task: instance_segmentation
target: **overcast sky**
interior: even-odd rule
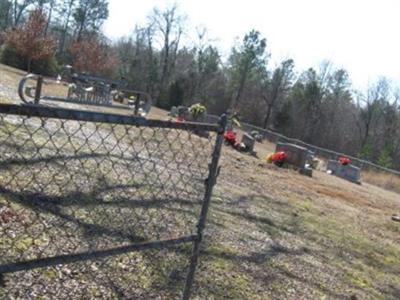
[[[358,87],[364,87],[379,76],[386,76],[400,85],[400,0],[255,0],[179,0],[175,1],[161,0],[109,0],[110,16],[104,27],[106,35],[113,39],[129,35],[136,24],[144,24],[153,7],[163,8],[176,2],[182,12],[188,16],[188,39],[195,36],[193,33],[196,26],[201,25],[206,27],[216,46],[224,53],[228,53],[236,38],[240,37],[253,28],[259,30],[266,39],[269,50],[272,54],[272,65],[284,58],[294,58],[298,71],[313,66],[317,66],[325,59],[331,60],[336,66],[347,68],[353,82]]]

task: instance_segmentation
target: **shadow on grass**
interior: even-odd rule
[[[222,203],[218,203],[212,207],[217,212],[221,212],[229,215],[233,217],[233,220],[241,220],[255,224],[260,230],[265,231],[272,237],[280,236],[283,233],[297,234],[300,230],[298,223],[298,219],[294,213],[293,215],[294,208],[287,203],[273,199],[264,195],[253,194],[255,195],[244,196],[240,196],[238,200],[230,201],[227,206]],[[269,211],[273,211],[274,214],[280,216],[275,218],[275,220],[268,216]],[[258,209],[257,214],[250,209],[255,207]],[[267,206],[269,210],[265,210]]]
[[[139,155],[130,157],[125,157],[121,155],[117,155],[109,153],[87,153],[73,154],[69,155],[63,154],[54,155],[43,157],[40,154],[37,158],[36,155],[38,154],[34,154],[33,157],[27,158],[29,159],[23,157],[4,160],[0,161],[0,170],[9,168],[11,166],[17,166],[21,165],[26,166],[33,165],[41,163],[53,163],[61,161],[66,161],[79,160],[101,158],[110,158],[119,159],[124,161],[135,162],[139,162]],[[38,148],[24,145],[24,150],[32,153],[37,153]],[[9,148],[14,148],[17,152],[20,148],[20,146],[5,141],[4,144]],[[41,150],[55,150],[52,148],[41,147]]]
[[[258,252],[255,246],[247,250],[235,250],[235,248],[227,248],[217,240],[211,240],[208,247],[203,251],[203,255],[210,261],[222,259],[240,274],[246,274],[248,281],[254,283],[254,289],[260,289],[256,286],[271,286],[263,291],[277,288],[275,282],[279,287],[283,278],[288,281],[296,281],[306,286],[311,290],[315,290],[333,298],[344,298],[348,296],[325,285],[314,280],[307,274],[300,276],[293,270],[283,268],[276,264],[274,260],[281,261],[280,256],[284,259],[293,257],[290,261],[295,261],[300,264],[309,264],[302,256],[318,258],[319,252],[305,246],[290,248],[282,245],[279,241],[280,239],[301,238],[305,231],[301,223],[296,207],[292,206],[284,200],[276,200],[264,195],[255,194],[246,196],[242,195],[236,199],[231,200],[226,204],[219,200],[212,208],[216,214],[220,213],[231,222],[233,226],[246,227],[246,223],[250,223],[258,228],[260,232],[264,232],[270,237],[270,241],[252,237],[250,231],[243,230],[243,237],[237,237],[241,242],[246,243],[246,239],[258,241],[261,248]],[[311,265],[305,269],[314,270],[315,266]]]
[[[335,272],[337,277],[330,279],[342,286],[347,286],[348,290],[358,291],[365,295],[382,295],[391,299],[399,299],[400,287],[397,279],[400,275],[399,260],[399,249],[392,245],[381,246],[376,240],[372,240],[362,232],[354,231],[350,223],[343,226],[332,227],[332,220],[333,216],[321,214],[317,211],[303,210],[302,207],[292,206],[284,200],[271,199],[263,195],[240,196],[227,204],[219,203],[212,208],[217,212],[230,215],[232,226],[236,223],[244,226],[249,223],[270,236],[273,244],[265,250],[249,252],[244,255],[229,251],[209,253],[210,257],[218,257],[226,260],[239,268],[244,268],[243,272],[249,273],[249,269],[255,271],[251,275],[251,280],[259,280],[268,282],[273,274],[279,274],[290,281],[297,281],[302,283],[333,298],[348,298],[350,294],[343,294],[343,291],[333,288],[323,279],[315,280],[295,267],[293,271],[278,265],[268,266],[262,264],[280,255],[285,257],[298,256],[295,262],[290,258],[290,264],[298,265],[309,272],[322,272],[319,268],[301,258],[304,254]],[[300,241],[304,245],[310,244],[310,248],[306,247],[294,250],[282,247],[275,241],[282,239],[288,242],[291,237]],[[352,282],[345,275],[353,273],[361,278]],[[240,241],[244,242],[253,237],[247,232]],[[266,272],[263,268],[270,268],[270,272]],[[261,243],[264,241],[253,238]],[[308,217],[303,217],[304,212]],[[347,227],[348,231],[342,230]]]
[[[137,225],[134,218],[127,219],[125,225],[122,219],[125,215],[112,215],[113,211],[107,215],[110,219],[105,219],[105,216],[99,216],[99,219],[86,219],[75,214],[82,209],[86,212],[90,211],[93,215],[97,216],[96,206],[100,206],[107,210],[111,207],[128,208],[132,211],[138,209],[157,211],[165,210],[169,214],[188,214],[195,203],[185,199],[135,199],[119,197],[111,202],[103,200],[99,195],[103,192],[128,188],[140,188],[140,185],[118,185],[103,187],[89,193],[76,192],[56,197],[38,193],[16,192],[0,187],[0,193],[8,202],[12,202],[28,210],[41,218],[31,220],[31,224],[24,224],[20,227],[35,225],[41,225],[44,221],[48,229],[46,233],[52,242],[58,244],[57,251],[71,254],[75,253],[74,246],[80,241],[90,245],[90,250],[97,250],[98,247],[103,248],[100,241],[108,237],[118,244],[128,242],[130,244],[155,240],[147,234],[148,230],[153,230],[160,225],[163,231],[163,224],[149,224],[149,222],[162,222],[166,213],[156,217],[156,220],[142,219]],[[134,275],[124,274],[112,263],[99,272],[108,275],[107,281],[100,273],[100,284],[112,290],[115,295],[122,298],[129,298],[137,292],[144,296],[148,292],[155,296],[159,293],[168,298],[178,296],[183,287],[187,264],[190,256],[190,247],[176,246],[170,249],[148,250],[140,252],[141,259],[145,261],[140,264],[147,267],[145,274],[140,274],[140,268]],[[119,276],[131,278],[133,282],[139,278],[141,282],[130,285],[127,280],[121,280]],[[90,268],[86,267],[78,269],[89,274],[80,276],[93,276],[96,282],[96,276],[90,274]],[[79,206],[76,210],[65,210],[65,208]],[[135,267],[135,260],[132,256],[130,264]],[[46,257],[46,252],[41,252],[38,257]],[[123,226],[114,226],[114,221],[119,223]],[[139,287],[142,281],[145,287]],[[164,254],[158,256],[157,251]],[[15,260],[22,262],[20,257]],[[117,256],[113,259],[118,260]]]
[[[281,255],[294,256],[300,256],[304,254],[309,254],[309,249],[304,247],[299,249],[289,249],[280,245],[277,242],[264,251],[256,252],[252,252],[247,255],[243,255],[235,253],[230,252],[218,251],[206,249],[201,252],[205,255],[230,260],[233,262],[240,262],[238,261],[244,262],[253,263],[257,264],[266,262],[274,257]]]
[[[51,196],[39,193],[19,192],[12,191],[6,188],[0,187],[0,193],[9,201],[19,204],[33,212],[43,215],[50,214],[76,225],[84,231],[88,237],[107,235],[111,237],[117,237],[134,242],[142,242],[148,240],[147,236],[140,234],[135,234],[133,224],[126,224],[125,230],[121,229],[116,229],[106,226],[101,225],[102,219],[93,219],[89,218],[86,222],[83,218],[78,218],[74,213],[102,213],[107,211],[107,207],[127,208],[131,208],[133,213],[135,209],[141,208],[148,209],[155,209],[159,210],[164,209],[171,210],[171,214],[176,210],[186,213],[190,212],[194,215],[190,210],[196,203],[186,199],[169,199],[161,198],[157,199],[153,198],[145,199],[144,198],[136,199],[121,196],[111,201],[106,201],[98,195],[106,191],[130,188],[139,188],[140,185],[135,184],[133,185],[118,185],[111,187],[100,188],[96,191],[92,191],[88,193],[79,192],[75,192],[60,196]],[[68,212],[62,209],[66,207],[73,207],[72,211]],[[110,214],[105,214],[110,218],[115,211],[111,211]],[[116,221],[122,217],[118,215],[115,215]],[[188,209],[179,209],[187,205]],[[102,210],[96,211],[96,207],[102,208]],[[106,225],[111,225],[107,221]]]
[[[185,196],[189,193],[186,187],[175,186],[168,182],[162,182],[162,179],[172,179],[167,176],[147,179],[145,178],[138,182],[128,178],[122,183],[110,183],[106,180],[90,183],[89,187],[81,186],[84,182],[68,182],[69,187],[59,187],[53,177],[50,184],[46,184],[46,192],[40,192],[40,182],[28,182],[24,188],[24,174],[15,174],[23,178],[16,189],[10,186],[0,186],[0,196],[15,209],[17,213],[26,215],[26,221],[7,225],[18,233],[9,247],[15,247],[15,240],[26,239],[24,246],[32,239],[44,235],[50,240],[51,247],[44,250],[37,246],[38,254],[29,248],[31,256],[43,257],[69,253],[97,250],[116,246],[178,237],[184,235],[188,235],[196,230],[195,225],[199,216],[202,193],[197,193],[180,198],[178,194]],[[146,287],[142,289],[133,285],[133,289],[144,295],[146,290],[150,290],[156,297],[158,292],[168,298],[175,298],[182,290],[188,261],[191,251],[183,247],[176,246],[175,248],[140,252],[142,263],[146,268],[145,274],[121,274],[116,277],[119,272],[114,265],[108,266],[103,272],[107,274],[112,273],[106,283],[107,288],[112,289],[117,297],[128,298],[132,297],[132,287],[125,281],[117,280],[127,276],[133,282],[139,280]],[[105,157],[125,160],[138,161],[135,157],[128,159],[121,156],[83,153],[76,155],[59,155],[43,157],[8,159],[0,163],[0,169],[12,171],[14,167],[35,166],[42,163],[46,165],[44,172],[49,172],[49,168],[55,167],[50,174],[63,172],[60,166],[66,167],[69,162]],[[22,262],[26,259],[25,255],[15,255],[15,262]],[[95,169],[90,175],[96,177],[101,171]],[[82,271],[90,273],[90,269],[85,267]],[[135,259],[131,258],[131,264],[136,265]],[[76,191],[63,191],[65,190],[76,189]],[[83,172],[78,168],[76,172]],[[113,270],[118,271],[114,275]]]
[[[204,264],[212,265],[209,271],[208,277],[213,277],[213,263],[222,264],[217,262],[222,259],[226,265],[230,266],[225,275],[228,282],[231,276],[245,276],[254,288],[253,292],[257,294],[258,286],[265,287],[264,291],[272,289],[280,288],[282,283],[282,290],[285,286],[282,281],[284,277],[288,282],[293,281],[300,282],[312,290],[317,290],[332,298],[345,299],[346,295],[325,286],[311,279],[306,275],[302,277],[287,269],[279,266],[271,262],[275,259],[281,257],[295,257],[296,261],[301,261],[303,255],[313,255],[312,251],[306,247],[302,247],[298,249],[289,249],[275,242],[269,247],[261,251],[254,251],[247,254],[243,254],[212,246],[202,251]],[[281,293],[285,294],[284,290],[276,292]],[[251,298],[251,293],[245,297]],[[224,278],[220,284],[224,285]]]

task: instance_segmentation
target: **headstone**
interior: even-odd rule
[[[204,113],[206,112],[200,114],[195,117],[190,113],[190,111],[189,110],[187,117],[187,121],[201,123],[206,123],[207,117],[207,113]]]
[[[250,134],[246,133],[244,133],[242,138],[242,142],[245,146],[247,151],[252,152],[254,151],[255,140]]]
[[[258,132],[259,131],[253,130],[250,134],[256,141],[261,143],[263,138],[263,135]]]
[[[190,111],[189,107],[183,106],[178,106],[176,109],[177,115],[180,119],[181,118],[186,121],[191,122],[195,122],[202,123],[206,122],[207,118],[207,114],[203,113],[194,118],[190,112]],[[193,132],[199,136],[202,137],[207,138],[209,137],[209,133],[210,132],[199,129],[194,129]]]
[[[177,117],[178,113],[178,110],[176,106],[175,106],[171,107],[171,109],[169,115],[172,117]]]
[[[328,161],[327,170],[332,172],[330,173],[332,174],[352,182],[355,183],[360,184],[360,177],[361,172],[359,168],[350,164],[346,165],[343,165],[339,162],[335,160],[330,160]]]
[[[312,170],[309,166],[305,166],[308,162],[310,156],[310,152],[307,148],[299,146],[294,144],[284,143],[278,143],[276,147],[276,152],[284,151],[287,155],[287,160],[286,158],[285,163],[293,166],[299,170],[301,174],[306,175],[311,177],[312,175]]]
[[[184,106],[179,106],[177,109],[178,117],[183,118],[185,120],[187,120],[189,115],[189,108]]]
[[[299,168],[304,168],[308,158],[309,154],[309,153],[308,149],[297,145],[286,143],[278,143],[276,147],[276,152],[282,151],[286,152],[288,156],[286,160],[288,162],[287,163]]]

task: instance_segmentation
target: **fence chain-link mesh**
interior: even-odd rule
[[[200,137],[184,126],[168,125],[173,123],[163,122],[161,127],[137,124],[133,125],[119,124],[118,117],[114,117],[113,122],[81,121],[86,118],[84,112],[75,112],[78,121],[74,119],[74,113],[70,113],[67,118],[34,116],[24,113],[12,114],[0,112],[0,274],[0,298],[19,299],[52,299],[75,298],[83,299],[148,298],[170,299],[180,297],[184,285],[191,252],[190,242],[196,238],[198,221],[204,197],[206,179],[209,175],[209,167],[217,129],[208,133],[208,138]],[[210,126],[198,125],[197,131],[208,130]],[[48,109],[46,116],[52,112]]]
[[[255,131],[259,133],[262,137],[270,142],[275,143],[288,143],[295,144],[299,146],[304,147],[313,152],[317,156],[327,159],[337,160],[340,156],[345,156],[351,158],[352,164],[358,167],[362,170],[372,170],[389,174],[397,176],[400,176],[400,171],[384,167],[374,163],[343,153],[324,148],[304,142],[298,139],[294,138],[287,137],[282,134],[266,129],[243,122],[242,121],[240,129],[246,132],[250,133]],[[212,115],[207,115],[206,120],[211,123],[219,121],[219,117]]]

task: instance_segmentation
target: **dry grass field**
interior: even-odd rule
[[[204,243],[195,282],[193,299],[385,299],[400,299],[400,223],[390,220],[393,214],[400,214],[400,195],[387,189],[398,190],[399,183],[398,178],[383,178],[387,175],[363,174],[362,185],[357,185],[316,170],[311,178],[303,176],[292,170],[279,168],[265,163],[263,158],[274,149],[274,145],[266,142],[255,146],[259,158],[244,154],[224,146],[221,161],[222,168],[211,205]],[[168,272],[178,260],[171,258],[171,265],[166,266],[157,262],[162,259],[153,252],[140,258],[140,267],[144,270],[140,276],[134,273],[135,269],[125,266],[130,275],[129,280],[151,290],[156,295],[158,290],[163,293],[154,299],[169,299],[178,297],[180,286],[175,284],[176,274]],[[16,93],[16,84],[22,72],[0,65],[0,102],[19,102]],[[87,277],[74,281],[75,290],[79,290],[79,281],[84,287],[86,299],[119,297],[107,293],[96,287],[90,287]],[[46,270],[47,281],[65,276],[65,267]],[[166,113],[153,108],[149,118],[166,118]],[[111,220],[106,220],[104,226],[113,226]],[[79,274],[67,275],[75,280]],[[0,287],[0,297],[4,292],[4,287]],[[148,193],[152,186],[144,188]],[[29,249],[27,244],[23,243],[23,248]],[[35,299],[47,299],[45,295]],[[121,271],[117,276],[126,276]],[[126,294],[119,298],[129,298]],[[42,292],[35,290],[37,296]],[[201,139],[197,143],[201,146]]]
[[[391,190],[396,192],[400,194],[400,176],[383,172],[375,171],[364,171],[362,174],[362,179],[363,181],[380,187],[387,190]]]

